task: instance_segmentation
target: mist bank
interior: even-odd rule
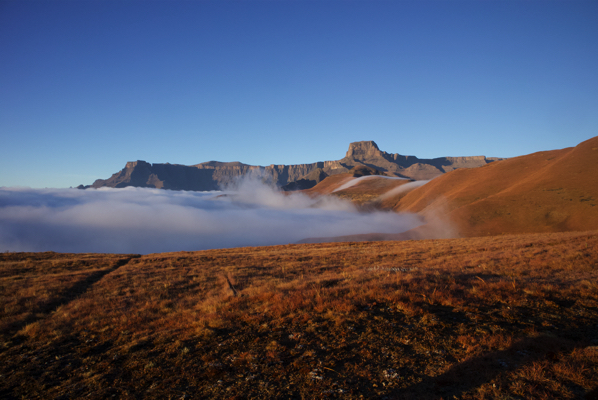
[[[230,188],[221,192],[192,192],[130,187],[121,189],[105,188],[88,190],[56,189],[0,188],[0,251],[52,251],[63,252],[146,253],[177,251],[189,251],[218,248],[271,245],[294,243],[309,237],[329,237],[373,233],[398,233],[407,231],[421,225],[423,220],[415,214],[400,214],[393,212],[358,212],[352,203],[331,197],[312,198],[300,193],[284,194],[256,179],[243,179]]]

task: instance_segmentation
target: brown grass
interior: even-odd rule
[[[446,209],[448,217],[457,228],[461,236],[479,236],[521,233],[576,231],[595,229],[598,225],[598,136],[571,148],[541,152],[491,163],[479,168],[459,169],[443,175],[401,197],[386,199],[381,206],[401,211],[424,213],[440,204]]]
[[[119,255],[93,254],[78,255],[70,254],[49,253],[8,253],[0,254],[0,340],[4,340],[17,330],[27,325],[30,332],[37,326],[36,321],[43,318],[57,307],[71,300],[78,295],[84,293],[87,287],[107,273],[117,268],[130,257]]]
[[[442,240],[294,245],[157,254],[142,256],[7,253],[1,256],[2,314],[0,357],[0,398],[280,398],[363,397],[431,399],[540,398],[579,398],[598,387],[598,231]],[[227,278],[238,293],[233,296]]]

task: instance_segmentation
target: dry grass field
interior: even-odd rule
[[[546,399],[598,398],[598,231],[418,241],[310,244],[143,255],[60,254],[54,253],[4,253],[0,255],[0,399],[143,399],[377,398],[382,399]]]
[[[416,212],[424,215],[439,208],[458,230],[461,236],[488,236],[505,234],[574,231],[582,231],[598,228],[598,137],[594,137],[571,148],[540,152],[490,163],[482,167],[457,169],[441,176],[401,197],[385,199],[381,206],[401,212]]]

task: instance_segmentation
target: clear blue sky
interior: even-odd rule
[[[258,165],[303,163],[343,158],[350,141],[375,140],[382,150],[423,158],[476,155],[509,157],[571,146],[598,134],[598,1],[338,1],[0,1],[0,186],[65,187],[91,183],[97,178],[107,178],[131,160],[193,164],[210,160],[235,161]]]

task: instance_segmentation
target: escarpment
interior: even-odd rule
[[[355,167],[368,167],[390,176],[395,176],[419,180],[430,179],[459,168],[472,168],[482,166],[499,159],[481,156],[465,157],[444,157],[432,159],[420,159],[414,156],[407,156],[396,153],[392,154],[380,150],[374,141],[352,142],[344,158],[336,161],[325,161],[305,164],[256,166],[235,162],[225,162],[211,161],[188,166],[176,164],[153,164],[143,161],[127,162],[124,168],[107,179],[98,179],[91,185],[86,186],[80,185],[79,188],[94,188],[107,187],[120,188],[129,186],[179,190],[204,191],[219,190],[225,187],[239,177],[251,174],[256,174],[263,178],[271,179],[273,183],[288,190],[306,189],[314,186],[327,176],[348,172]]]

